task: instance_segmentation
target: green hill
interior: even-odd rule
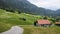
[[[12,26],[17,25],[21,27],[24,28],[24,33],[23,34],[60,34],[60,27],[47,27],[46,29],[45,27],[35,27],[35,26],[33,26],[34,21],[38,19],[44,18],[42,16],[39,16],[39,15],[31,15],[31,14],[25,14],[25,13],[18,14],[17,12],[16,13],[12,13],[12,12],[7,12],[5,10],[0,9],[0,33],[8,30],[8,29],[10,29]],[[23,19],[23,18],[25,18]],[[24,20],[25,19],[25,20]]]
[[[19,14],[16,13],[18,12],[14,13],[10,12],[6,12],[5,10],[0,9],[0,32],[2,32],[9,29],[11,26],[18,25],[33,25],[34,21],[37,19],[43,18],[40,16],[32,15],[23,13]],[[24,19],[25,19],[25,20],[24,21]]]
[[[16,13],[7,12],[4,10],[0,9],[0,22],[5,23],[7,23],[17,25],[32,25],[36,19],[40,19],[41,17],[42,16],[38,16],[27,14],[23,13],[19,14],[18,15],[16,11]],[[25,19],[27,21],[22,20]]]

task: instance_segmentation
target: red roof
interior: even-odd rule
[[[38,24],[51,24],[49,20],[38,20]]]
[[[60,24],[60,22],[56,22],[56,24]]]

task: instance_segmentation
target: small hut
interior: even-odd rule
[[[60,22],[56,22],[55,24],[56,26],[60,26]]]
[[[52,23],[48,20],[37,20],[35,25],[40,26],[50,26],[51,24]]]

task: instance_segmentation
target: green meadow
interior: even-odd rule
[[[41,16],[32,15],[23,13],[19,14],[16,12],[17,13],[7,12],[4,10],[0,9],[0,32],[2,32],[9,29],[11,26],[18,25],[33,25],[34,21],[37,19],[41,18]],[[25,21],[23,19],[24,17]]]
[[[24,29],[24,33],[22,34],[60,34],[60,27],[53,26],[51,27],[43,27],[33,26],[35,20],[42,19],[43,17],[38,15],[34,15],[23,13],[19,14],[16,12],[17,13],[7,12],[4,10],[0,9],[0,33],[8,30],[13,26],[17,25],[23,28]],[[21,19],[24,18],[26,20]]]
[[[53,27],[41,27],[29,26],[22,26],[20,27],[24,28],[24,33],[22,34],[60,34],[60,27],[55,27],[57,26]]]

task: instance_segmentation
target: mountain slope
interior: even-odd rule
[[[14,9],[12,10],[18,9],[20,11],[31,14],[43,15],[46,16],[58,16],[56,15],[55,15],[55,11],[43,8],[39,7],[36,6],[30,3],[29,1],[25,0],[0,0],[0,3],[4,3],[2,4],[0,4],[0,9],[2,5],[2,8],[11,10]]]
[[[32,25],[33,24],[35,20],[42,18],[41,16],[37,16],[28,14],[23,13],[19,14],[15,13],[7,12],[5,10],[1,10],[0,8],[0,23],[4,23],[16,25]]]

